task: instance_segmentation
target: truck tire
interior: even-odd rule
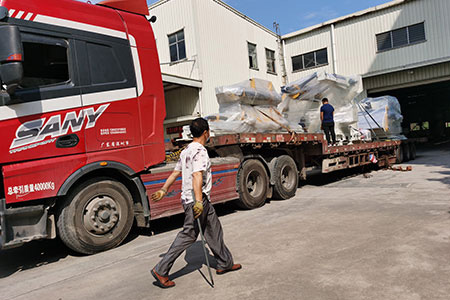
[[[99,178],[89,180],[77,187],[66,196],[59,210],[57,222],[57,228],[59,236],[66,246],[75,251],[82,254],[92,254],[107,250],[116,247],[126,238],[130,231],[133,223],[133,206],[132,197],[125,185],[111,178]]]
[[[277,158],[274,164],[273,175],[275,180],[274,185],[274,199],[278,199],[283,200],[288,199],[294,196],[298,187],[298,172],[297,167],[295,162],[289,155],[284,155]]]
[[[410,160],[410,149],[409,144],[404,144],[402,145],[403,157],[403,162],[406,162]]]
[[[241,167],[239,171],[237,176],[237,180],[238,192],[240,197],[237,203],[238,206],[245,209],[252,209],[260,207],[264,204],[267,197],[269,182],[268,176],[265,168],[261,162],[255,159],[251,159],[244,162]]]
[[[403,147],[401,144],[396,150],[395,155],[396,153],[396,162],[397,164],[401,164],[403,161]]]
[[[410,150],[410,160],[415,160],[417,155],[416,152],[416,147],[415,142],[414,144],[413,142],[409,144]]]

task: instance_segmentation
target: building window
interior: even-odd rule
[[[396,48],[425,41],[425,33],[424,22],[417,24],[405,27],[382,33],[376,35],[377,43],[377,47],[378,51],[382,51]]]
[[[170,61],[172,62],[176,62],[182,60],[186,58],[185,39],[184,34],[184,30],[181,30],[177,32],[168,36],[169,41],[170,57]]]
[[[328,64],[328,61],[327,48],[324,48],[319,50],[307,53],[292,57],[292,65],[293,71],[297,71],[321,66]]]
[[[257,54],[257,46],[256,44],[248,43],[248,49],[249,63],[249,67],[252,69],[258,69]]]
[[[266,58],[267,68],[267,72],[275,74],[276,72],[276,66],[275,51],[268,49],[266,49]]]

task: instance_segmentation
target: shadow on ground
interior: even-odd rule
[[[24,244],[23,246],[11,249],[0,251],[0,279],[11,275],[15,273],[49,264],[54,263],[70,255],[76,255],[66,248],[59,239],[54,240],[49,240],[35,241]]]
[[[173,280],[177,278],[188,274],[201,269],[203,265],[207,265],[205,258],[202,242],[198,241],[193,244],[186,250],[184,258],[186,265],[181,269],[170,275],[170,279]],[[207,248],[207,252],[208,258],[211,268],[215,269],[217,267],[217,263],[214,257],[210,253],[209,249]]]
[[[380,169],[375,165],[367,165],[350,169],[346,169],[325,174],[321,174],[320,170],[312,172],[311,174],[308,174],[307,181],[299,181],[299,188],[308,185],[319,186],[317,187],[323,186],[340,181],[362,175],[370,177],[370,173]]]
[[[186,264],[184,267],[174,273],[170,274],[169,277],[170,280],[174,280],[180,277],[184,276],[193,272],[198,271],[207,283],[212,286],[212,284],[207,276],[209,274],[204,274],[201,269],[202,269],[203,265],[207,266],[206,258],[205,257],[202,243],[201,241],[197,241],[188,248],[185,252],[184,261],[185,259]],[[214,257],[210,253],[208,248],[206,248],[208,258],[212,271],[217,268],[217,263]],[[162,257],[166,254],[164,253],[159,256]],[[152,284],[157,285],[156,280]]]
[[[68,249],[58,238],[54,240],[42,240],[29,242],[20,247],[0,251],[0,279],[22,271],[35,268],[54,263],[71,256],[83,256]],[[183,226],[184,217],[183,213],[174,216],[153,221],[151,229],[133,228],[132,230],[122,245],[126,244],[134,240],[140,235],[148,235],[159,234],[180,228]],[[205,262],[201,242],[197,242],[187,251],[185,260],[188,264],[185,269],[179,271],[175,274],[182,272],[176,276],[180,276],[196,270]],[[225,203],[214,205],[218,215],[222,216],[236,212],[234,203]],[[215,259],[210,255],[210,261],[215,267]],[[196,252],[201,253],[200,257],[196,257]]]

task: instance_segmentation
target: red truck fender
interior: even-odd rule
[[[57,196],[63,196],[67,195],[71,188],[75,186],[79,182],[89,179],[92,176],[97,176],[99,172],[119,180],[121,182],[126,185],[133,197],[135,217],[139,227],[149,227],[150,215],[149,201],[143,184],[139,176],[128,166],[119,162],[109,161],[98,161],[84,166],[73,173],[67,178],[58,191]]]

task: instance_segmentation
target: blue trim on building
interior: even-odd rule
[[[216,175],[221,174],[230,173],[238,171],[238,169],[231,169],[227,170],[224,170],[220,171],[212,172],[212,175]],[[159,180],[144,182],[144,185],[147,186],[151,185],[164,183],[166,181],[164,178],[163,180]],[[179,177],[175,180],[178,181],[179,181],[183,178]]]

